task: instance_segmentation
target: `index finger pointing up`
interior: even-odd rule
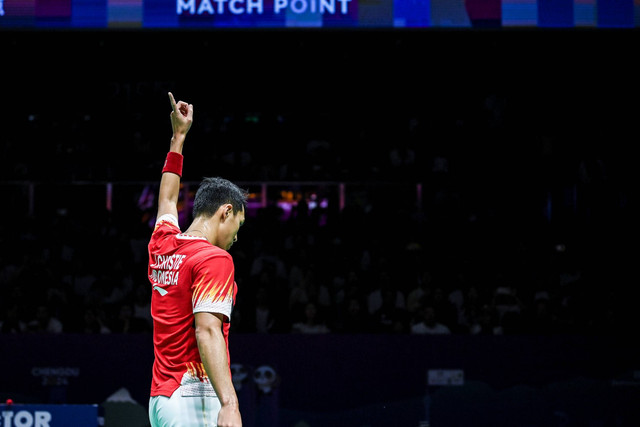
[[[177,112],[177,107],[173,94],[170,92],[168,92],[168,93],[170,100],[172,108],[174,112]]]

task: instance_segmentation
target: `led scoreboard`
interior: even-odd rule
[[[514,27],[571,28],[631,28],[640,26],[640,0],[0,0],[0,29],[36,29],[49,28],[80,29],[157,28],[162,29],[193,28],[430,28]]]

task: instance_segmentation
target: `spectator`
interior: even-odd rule
[[[508,320],[513,321],[516,315],[520,314],[523,308],[523,304],[518,296],[516,291],[513,287],[505,286],[498,286],[494,292],[492,305],[497,311],[499,322],[502,324],[506,314]]]
[[[293,316],[297,316],[304,312],[307,308],[307,304],[311,302],[318,308],[326,309],[330,303],[330,294],[327,286],[320,282],[317,271],[310,267],[306,270],[304,278],[298,284],[290,290],[289,297],[289,309]]]
[[[51,314],[49,307],[43,304],[41,304],[36,306],[35,317],[27,323],[27,330],[31,332],[58,334],[63,333],[63,324],[57,317]]]
[[[469,328],[469,333],[472,335],[503,335],[503,329],[499,322],[499,316],[495,308],[487,304],[480,307],[473,306],[468,310]]]
[[[354,295],[348,297],[340,317],[339,324],[337,328],[337,332],[352,334],[369,333],[371,330],[372,320],[366,309],[366,305],[361,299]]]
[[[114,333],[122,333],[126,334],[131,333],[149,333],[153,330],[144,319],[134,316],[133,304],[129,302],[124,302],[119,305],[119,309],[109,328]]]
[[[433,305],[429,304],[421,309],[422,317],[418,322],[410,325],[410,334],[421,334],[444,335],[451,334],[451,329],[439,320],[437,311]]]
[[[370,314],[373,315],[382,307],[385,298],[390,298],[393,300],[392,305],[399,310],[406,310],[406,302],[405,297],[400,288],[400,284],[395,285],[391,282],[391,278],[389,274],[386,270],[382,269],[379,273],[374,285],[375,287],[369,293],[367,299],[367,308]],[[392,295],[384,295],[390,293]]]
[[[432,293],[433,291],[431,287],[432,283],[432,277],[429,271],[424,271],[421,276],[417,279],[414,287],[409,290],[406,299],[406,309],[410,315],[414,315],[420,308],[424,300],[432,297]]]
[[[137,285],[133,291],[133,316],[136,318],[143,319],[148,325],[150,328],[152,325],[152,321],[150,305],[150,288],[147,284],[141,283]]]
[[[372,320],[372,331],[378,333],[404,333],[408,332],[408,318],[406,310],[398,306],[397,291],[392,287],[387,284],[381,290],[381,295],[382,299],[380,307],[374,311],[371,316]]]
[[[80,332],[90,334],[107,334],[112,333],[110,329],[107,325],[103,311],[95,308],[88,307],[84,310]]]
[[[266,287],[260,286],[256,293],[255,300],[256,298],[255,305],[254,326],[253,330],[258,333],[271,333],[276,323],[276,316],[273,310]]]
[[[2,319],[0,319],[0,333],[10,334],[26,332],[27,330],[27,325],[21,317],[21,311],[19,305],[13,302],[6,310]]]
[[[304,309],[303,318],[292,324],[292,333],[315,334],[323,334],[331,332],[325,321],[321,316],[315,303],[311,301],[306,304]]]
[[[536,292],[531,308],[524,311],[523,316],[525,320],[524,332],[535,335],[551,335],[559,332],[557,315],[552,308],[552,304],[549,293],[545,291]]]
[[[449,299],[443,286],[435,286],[434,288],[432,297],[424,302],[425,307],[431,305],[437,314],[437,317],[440,322],[444,324],[453,331],[457,331],[458,325],[458,311],[455,305]]]

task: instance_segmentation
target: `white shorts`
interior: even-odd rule
[[[182,397],[179,387],[170,398],[165,396],[156,396],[150,397],[149,404],[149,419],[152,427],[216,427],[218,415],[221,408],[219,397]]]

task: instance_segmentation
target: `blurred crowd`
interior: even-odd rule
[[[576,133],[575,122],[543,122],[531,133],[517,117],[524,115],[497,93],[472,100],[454,112],[449,109],[358,114],[200,111],[185,149],[185,180],[216,174],[236,181],[347,182],[345,205],[313,206],[305,199],[297,200],[291,213],[270,202],[256,210],[243,227],[233,249],[239,293],[231,324],[236,333],[359,333],[500,335],[515,334],[608,334],[628,331],[633,323],[633,308],[629,296],[638,274],[633,270],[629,232],[634,222],[635,199],[626,160],[616,151],[618,135],[589,123]],[[0,333],[151,333],[146,248],[155,207],[89,211],[81,198],[26,214],[23,209],[5,207],[0,227]],[[96,129],[105,129],[104,140],[117,133],[91,112],[65,116],[27,114],[23,130],[4,139],[3,151],[17,162],[2,171],[3,185],[52,179],[66,185],[75,181],[158,182],[170,131],[139,115],[117,132],[130,152],[124,157],[106,143],[95,144]],[[31,146],[58,132],[70,135],[42,148],[40,157],[29,156]],[[349,193],[349,182],[368,183],[356,193]]]

